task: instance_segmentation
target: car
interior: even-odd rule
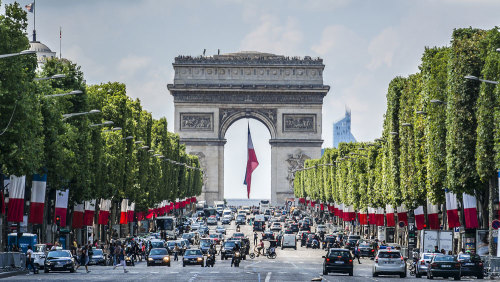
[[[258,220],[256,219],[253,223],[253,229],[254,233],[256,231],[263,231],[265,227],[265,221]]]
[[[316,232],[321,233],[325,233],[327,232],[327,228],[326,225],[318,225],[316,228]]]
[[[359,249],[360,257],[375,257],[375,250],[371,244],[370,243],[365,241],[359,244]]]
[[[383,249],[378,251],[377,255],[374,260],[374,263],[372,269],[372,276],[377,277],[382,274],[385,275],[395,275],[399,274],[401,278],[405,278],[407,275],[406,263],[403,257],[400,252],[400,251],[388,249]]]
[[[225,217],[224,215],[221,221],[221,223],[225,225],[226,224],[231,224],[232,218],[233,217],[229,216],[225,215]]]
[[[188,240],[191,244],[197,244],[198,239],[197,241],[198,234],[194,232],[190,232],[188,233],[184,233],[181,238],[184,239]]]
[[[210,216],[207,220],[207,225],[217,225],[217,218],[214,216]]]
[[[201,265],[201,267],[204,267],[204,257],[202,251],[199,249],[189,249],[185,251],[183,258],[183,268],[187,265]]]
[[[235,232],[237,233],[233,233],[232,238],[244,238],[245,236],[245,234],[241,232]]]
[[[227,259],[228,257],[232,257],[233,253],[233,249],[235,248],[236,244],[234,241],[226,241],[222,247],[220,251],[221,255],[221,260]]]
[[[316,234],[312,233],[310,233],[307,235],[306,244],[306,248],[308,248],[312,247],[312,242],[315,240],[317,240],[319,244],[320,240],[320,239]]]
[[[306,233],[308,232],[305,231],[298,231],[296,237],[297,242],[299,239],[300,241],[303,235],[301,234]]]
[[[450,255],[436,254],[432,259],[428,266],[427,273],[427,278],[432,279],[435,277],[444,277],[445,279],[449,277],[454,277],[455,280],[461,280],[461,264],[455,256]]]
[[[204,238],[200,240],[200,249],[204,255],[208,253],[208,251],[213,243],[212,241],[213,240],[208,238]]]
[[[435,255],[435,253],[421,253],[419,259],[416,264],[416,268],[415,273],[416,278],[421,278],[424,274],[424,276],[427,275],[428,266],[432,259]]]
[[[484,277],[484,264],[479,255],[475,254],[460,254],[457,258],[461,265],[461,276],[474,276],[478,279],[483,279]]]
[[[294,248],[295,250],[297,249],[297,245],[296,241],[295,236],[294,234],[284,234],[282,240],[281,247],[282,251],[284,248]]]
[[[171,265],[169,252],[164,248],[153,248],[155,249],[151,249],[148,255],[147,266],[160,265],[167,265],[169,268]]]
[[[273,240],[275,239],[274,234],[271,230],[266,230],[262,235],[262,239],[265,240]]]
[[[70,251],[68,250],[56,250],[54,251],[49,251],[45,260],[44,265],[44,272],[49,274],[49,271],[68,271],[74,274],[75,270],[75,261]]]
[[[105,266],[106,264],[106,259],[102,249],[98,249],[94,248],[92,251],[92,255],[89,259],[89,265],[100,265]]]
[[[279,230],[280,232],[282,228],[280,223],[278,222],[274,222],[271,227],[270,229],[273,231],[279,232]]]
[[[344,248],[351,250],[355,250],[354,249],[359,239],[349,239],[344,242]]]
[[[295,233],[296,233],[299,231],[299,227],[298,224],[294,223],[290,225],[290,230]]]
[[[42,269],[44,266],[45,259],[46,257],[46,253],[48,249],[46,244],[35,244],[33,250],[33,261],[36,267],[40,269]]]
[[[171,240],[166,243],[167,247],[166,248],[168,249],[169,253],[173,253],[174,252],[175,244],[177,244],[179,248],[179,255],[182,255],[187,248],[188,248],[188,245],[186,243],[187,240]]]
[[[237,216],[236,219],[235,223],[238,225],[245,225],[246,223],[246,215],[241,214]]]
[[[226,229],[222,226],[217,226],[215,230],[216,232],[217,233],[226,235]]]
[[[327,275],[331,272],[342,273],[347,273],[351,276],[353,276],[353,259],[349,250],[348,249],[332,248],[328,252],[326,256],[323,256],[324,260],[323,265],[323,275]]]
[[[157,239],[152,239],[151,241],[150,239],[151,247],[154,248],[164,248],[165,246],[165,242],[163,240]]]
[[[213,240],[214,244],[215,244],[219,245],[220,243],[223,239],[223,235],[218,233],[213,233],[209,235],[209,238]]]
[[[202,236],[207,234],[209,233],[209,229],[208,226],[204,225],[201,225],[199,229],[198,228],[198,233]]]

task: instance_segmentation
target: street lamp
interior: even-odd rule
[[[427,112],[423,111],[419,110],[421,111],[416,111],[416,114],[427,115]]]
[[[442,104],[447,105],[447,102],[442,101],[440,100],[434,99],[430,101],[431,103],[436,104]]]
[[[67,114],[63,114],[63,120],[65,120],[72,117],[77,116],[86,115],[91,114],[100,113],[100,111],[95,109],[93,110],[92,110],[88,112],[73,113]]]
[[[408,127],[413,126],[409,123],[402,123],[401,126],[406,127]]]
[[[123,129],[120,127],[114,127],[114,128],[106,130],[103,130],[103,132],[118,131]]]
[[[103,126],[109,125],[113,125],[115,123],[112,121],[106,121],[100,124],[91,124],[90,127]]]
[[[70,95],[82,94],[83,92],[79,90],[75,90],[73,91],[72,91],[68,93],[55,94],[49,95],[45,95],[44,98],[57,97],[65,96]],[[94,110],[92,111],[96,111],[98,110]]]
[[[144,143],[144,141],[138,140],[139,141],[135,141],[134,144],[140,144]]]
[[[54,79],[63,78],[67,76],[64,74],[56,74],[54,75],[53,75],[49,77],[47,77],[35,78],[34,81],[38,81],[47,80]]]
[[[390,133],[390,134],[395,136],[398,135],[398,132],[393,131],[391,132]]]
[[[133,139],[133,136],[129,136],[122,138],[122,140],[128,140]]]
[[[36,51],[32,50],[26,50],[22,51],[18,53],[4,54],[0,55],[0,58],[3,58],[15,56],[29,54],[36,54]]]
[[[474,80],[487,83],[496,85],[500,83],[497,81],[487,80],[478,78],[478,77],[470,75],[466,75],[468,76],[464,76],[465,79]]]

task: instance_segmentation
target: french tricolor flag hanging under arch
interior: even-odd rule
[[[100,208],[99,213],[98,224],[107,225],[108,223],[110,210],[111,204],[111,200],[101,199],[100,205],[99,208]]]
[[[37,174],[33,175],[32,187],[30,208],[29,223],[38,224],[43,224],[44,207],[46,190],[47,176],[46,174],[42,175]]]
[[[449,227],[452,228],[459,227],[460,223],[458,213],[458,205],[457,198],[455,193],[450,192],[446,189],[445,191],[446,205],[448,224]]]
[[[398,223],[401,222],[403,222],[405,225],[406,227],[408,224],[408,218],[406,206],[404,204],[398,207],[397,206],[397,211]]]
[[[247,164],[245,176],[244,185],[247,185],[247,197],[249,198],[251,187],[251,180],[252,172],[256,169],[259,164],[256,155],[251,137],[250,129],[248,124],[248,130],[247,151],[248,149],[247,155],[248,153],[247,160]]]
[[[55,213],[55,217],[60,216],[60,227],[65,227],[66,225],[66,218],[68,202],[69,191],[68,189],[60,191],[56,191],[56,200]]]
[[[395,225],[395,220],[394,209],[392,205],[388,204],[386,206],[386,216],[387,226],[390,227],[394,227]]]
[[[477,210],[476,198],[474,195],[470,195],[463,192],[464,215],[465,221],[465,227],[468,229],[477,228],[479,227],[478,223]]]
[[[417,227],[417,230],[421,230],[424,228],[425,222],[425,216],[423,206],[416,207],[418,208],[414,210],[416,227]]]
[[[128,206],[127,213],[127,221],[129,222],[133,222],[134,220],[135,203],[133,202]]]
[[[84,224],[84,204],[75,204],[74,207],[72,223],[72,228],[77,229],[82,228]]]
[[[428,199],[427,204],[427,215],[429,226],[430,229],[435,230],[439,230],[440,228],[439,214],[439,209],[438,205],[434,204],[432,204]]]

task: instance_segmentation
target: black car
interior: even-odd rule
[[[359,239],[349,239],[345,242],[344,247],[345,248],[350,250],[354,250],[356,244],[358,240]]]
[[[457,259],[459,263],[460,261],[461,267],[461,276],[474,276],[478,279],[483,279],[484,277],[484,265],[479,255],[475,254],[460,254]]]
[[[236,245],[235,241],[226,241],[221,249],[221,260],[227,259],[228,257],[232,257],[234,252],[233,251]]]
[[[235,223],[235,224],[240,225],[245,225],[246,223],[246,217],[244,216],[237,216]]]
[[[262,235],[262,239],[265,240],[273,240],[275,239],[274,234],[272,231],[268,230],[266,230]]]
[[[327,275],[331,272],[342,273],[347,273],[351,276],[353,276],[353,262],[351,254],[349,250],[347,249],[331,248],[328,252],[326,256],[323,256],[324,260],[323,269],[323,275]]]
[[[72,256],[70,251],[66,250],[59,250],[53,251],[48,252],[44,265],[44,272],[47,273],[50,271],[70,271],[71,273],[75,272],[75,262]]]
[[[439,255],[435,255],[429,264],[427,271],[427,278],[432,279],[435,277],[442,277],[446,278],[450,277],[454,277],[455,280],[460,280],[461,276],[461,266],[460,262],[458,262],[457,258],[451,255],[441,255],[437,254]]]
[[[254,233],[256,231],[263,231],[265,227],[265,222],[263,221],[254,221],[253,225],[253,229]]]
[[[89,265],[106,265],[106,260],[102,249],[93,249],[93,253],[89,260]]]
[[[170,267],[170,256],[166,248],[156,248],[155,249],[151,249],[151,250],[148,255],[147,266],[158,265],[166,265]]]
[[[299,227],[298,224],[291,224],[290,229],[292,232],[297,233],[299,231]]]
[[[212,240],[210,239],[201,239],[200,242],[200,250],[201,250],[203,254],[207,254],[212,244]]]
[[[201,250],[197,249],[189,249],[185,251],[183,258],[183,267],[185,267],[187,265],[201,265],[201,267],[204,267],[204,258]]]
[[[319,244],[319,240],[320,240],[317,235],[313,233],[309,233],[307,238],[306,241],[306,247],[308,248],[312,247],[312,242],[315,240],[317,240]]]
[[[375,250],[372,245],[373,244],[367,243],[362,243],[358,245],[360,246],[359,247],[360,257],[375,257]]]

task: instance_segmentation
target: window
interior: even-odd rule
[[[402,255],[398,252],[380,252],[378,256],[380,258],[389,258],[387,259],[394,258],[400,258],[401,256]]]
[[[328,252],[328,257],[335,257],[350,258],[350,253],[346,251],[334,250],[330,250],[329,254]]]

